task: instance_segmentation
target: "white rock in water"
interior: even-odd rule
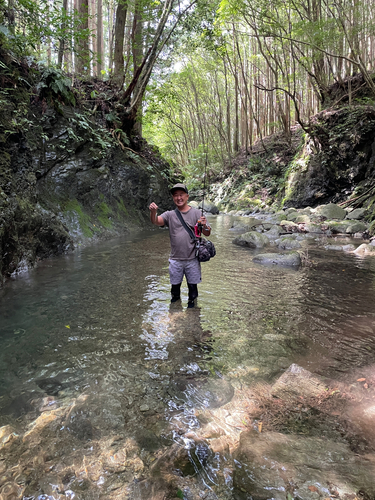
[[[355,254],[360,255],[366,255],[371,254],[375,255],[375,247],[371,245],[363,243],[355,250],[354,251]]]

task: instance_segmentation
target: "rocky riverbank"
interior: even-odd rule
[[[375,255],[375,239],[372,235],[374,224],[366,223],[363,219],[365,215],[365,209],[346,210],[334,203],[322,205],[314,209],[309,207],[302,209],[289,208],[285,210],[281,210],[271,214],[262,214],[254,217],[244,211],[234,212],[234,215],[244,216],[233,224],[232,231],[243,233],[233,239],[234,244],[251,248],[261,249],[269,247],[282,253],[257,254],[254,258],[256,262],[268,264],[295,265],[300,265],[304,259],[303,249],[307,247],[308,240],[314,239],[327,250],[351,252],[357,255]],[[323,237],[334,237],[336,240],[329,240]],[[345,238],[351,238],[351,242],[344,242]],[[352,238],[359,242],[354,245]],[[284,253],[289,250],[293,252]]]
[[[115,132],[115,112],[110,114],[113,91],[110,86],[94,100],[90,98],[91,85],[81,85],[79,93],[70,88],[68,77],[51,69],[32,73],[29,67],[16,68],[21,74],[6,78],[5,86],[11,79],[15,86],[7,101],[1,101],[0,142],[0,284],[3,278],[26,270],[42,259],[67,252],[100,239],[113,237],[136,227],[144,227],[147,217],[147,205],[152,198],[160,207],[169,208],[170,169],[155,149],[138,137],[129,138],[120,131]]]

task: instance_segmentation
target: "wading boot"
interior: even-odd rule
[[[197,284],[188,284],[188,308],[193,308],[195,305],[195,300],[198,296],[198,291]]]
[[[173,303],[179,300],[180,300],[180,292],[181,282],[180,284],[174,285],[172,285],[171,290],[171,303]]]

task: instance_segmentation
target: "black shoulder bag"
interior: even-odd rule
[[[176,214],[183,226],[190,236],[195,243],[196,249],[196,256],[199,262],[205,262],[209,260],[216,255],[216,251],[214,245],[211,241],[204,239],[203,237],[197,238],[194,233],[184,220],[179,210],[175,209]]]

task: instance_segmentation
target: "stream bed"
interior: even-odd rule
[[[308,264],[300,269],[253,264],[252,258],[257,251],[233,245],[232,216],[210,217],[217,256],[203,266],[203,279],[196,308],[187,309],[187,286],[182,284],[182,301],[171,305],[168,269],[169,239],[167,230],[146,231],[78,250],[73,254],[41,262],[36,269],[7,281],[0,294],[0,500],[93,499],[165,500],[174,498],[215,500],[318,499],[375,499],[375,258],[324,250],[324,243],[310,238],[307,248]]]

